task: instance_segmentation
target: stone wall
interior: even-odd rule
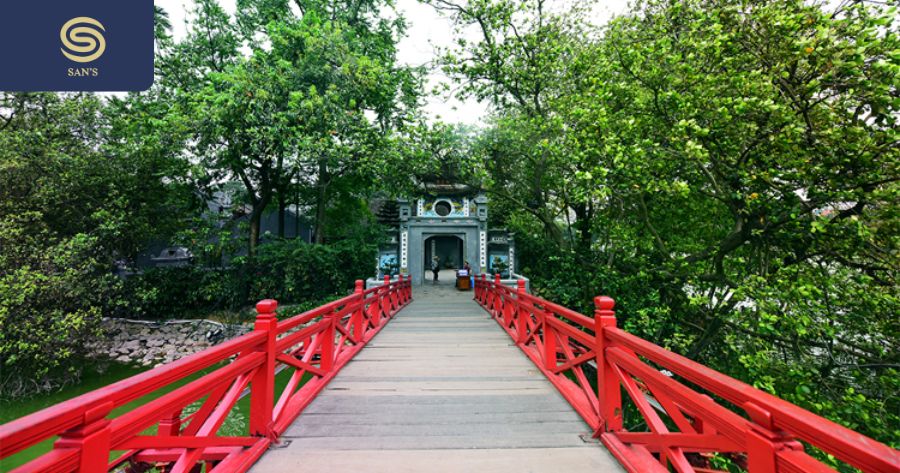
[[[174,361],[188,355],[198,352],[229,339],[245,334],[252,330],[252,324],[236,325],[228,325],[209,320],[177,320],[162,322],[155,322],[119,319],[104,319],[102,325],[107,334],[104,338],[90,347],[95,357],[110,359],[120,363],[148,366],[155,366]]]

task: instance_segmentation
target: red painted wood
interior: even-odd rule
[[[412,298],[410,280],[401,276],[396,282],[365,290],[359,281],[353,295],[279,322],[275,316],[276,301],[261,301],[254,332],[205,351],[0,426],[0,459],[45,439],[60,436],[52,451],[14,471],[19,472],[107,471],[126,462],[162,462],[171,471],[190,471],[203,462],[221,472],[244,472],[290,424],[339,371]],[[616,328],[613,299],[598,296],[593,319],[526,293],[521,283],[513,290],[483,276],[475,281],[474,296],[579,413],[628,471],[677,471],[712,472],[700,454],[727,453],[754,472],[822,472],[834,471],[806,454],[796,437],[865,472],[900,472],[898,451]],[[244,437],[222,437],[217,431],[248,383],[251,389],[250,431]],[[113,420],[106,418],[113,409],[185,377],[224,362],[212,372]],[[622,387],[640,411],[651,431],[626,432],[622,424]],[[274,375],[278,366],[295,371],[279,396],[274,391]],[[710,394],[741,407],[750,420],[716,403]],[[192,415],[183,416],[185,406],[205,397],[205,403]],[[595,362],[598,382],[592,386],[583,369]],[[108,460],[110,450],[127,450],[110,464]],[[154,424],[160,426],[156,435],[139,435]],[[304,374],[313,377],[301,387],[299,383]],[[686,386],[677,379],[689,381],[695,388]]]
[[[275,315],[277,301],[263,300],[257,306],[258,315],[253,332],[185,358],[113,384],[0,426],[0,458],[4,458],[47,439],[59,436],[53,450],[16,469],[15,473],[48,472],[105,472],[129,462],[159,463],[168,472],[190,472],[203,463],[219,472],[243,472],[249,468],[350,359],[365,346],[393,315],[412,300],[410,279],[401,277],[395,282],[365,291],[359,280],[352,295],[279,322]],[[249,384],[251,408],[248,433],[238,437],[220,436],[218,430]],[[112,419],[107,418],[111,411],[145,395],[209,368],[210,372],[146,404]],[[287,388],[276,397],[274,379],[276,371],[282,368],[295,371]],[[193,414],[184,415],[184,408],[199,400],[205,400]],[[108,457],[111,450],[126,450],[109,464]],[[304,373],[312,374],[313,378],[297,389]],[[155,424],[159,427],[155,435],[140,435]]]
[[[728,454],[739,465],[748,466],[750,472],[825,472],[834,470],[807,454],[797,439],[802,440],[865,472],[900,473],[900,452],[876,441],[635,336],[616,328],[614,301],[607,297],[596,297],[594,318],[590,318],[520,290],[513,291],[498,282],[482,278],[475,283],[475,298],[493,317],[589,425],[597,429],[597,436],[627,470],[632,472],[661,471],[712,472],[701,454],[716,453]],[[628,423],[650,425],[649,431],[627,432],[622,417],[623,387],[641,414],[643,422],[633,420]],[[588,361],[596,364],[597,382],[591,386],[582,371]],[[741,408],[748,419],[713,400],[713,395]],[[511,305],[517,309],[508,312],[503,309]],[[685,385],[679,379],[692,383],[696,388]],[[675,425],[678,430],[672,432],[668,425]]]
[[[597,391],[599,402],[601,430],[607,432],[623,430],[621,392],[619,381],[611,365],[606,359],[606,351],[610,342],[604,337],[595,337],[595,346],[597,377],[598,381]],[[607,297],[596,297],[595,301],[595,319],[594,333],[603,333],[604,327],[615,327],[616,323],[614,308],[615,304],[614,299]]]
[[[271,431],[274,388],[274,380],[276,357],[275,347],[278,323],[276,315],[277,301],[273,300],[263,300],[256,305],[257,315],[253,330],[263,332],[266,336],[264,344],[260,345],[257,350],[263,352],[265,359],[262,368],[256,371],[251,388],[250,425],[250,433],[257,436],[271,437],[273,433]]]

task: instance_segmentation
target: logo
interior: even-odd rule
[[[155,74],[154,0],[54,0],[50,2],[30,0],[0,0],[0,91],[82,91],[109,92],[146,90],[152,85]]]
[[[104,36],[105,28],[99,21],[89,17],[76,17],[65,23],[60,31],[60,37],[63,47],[59,49],[69,60],[81,63],[86,63],[94,61],[102,56],[106,49],[106,41]]]

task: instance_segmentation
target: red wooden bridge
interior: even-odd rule
[[[275,300],[260,301],[254,332],[1,426],[0,460],[53,438],[53,450],[13,470],[17,472],[142,472],[433,471],[554,471],[706,472],[725,471],[779,472],[836,472],[810,454],[815,449],[833,458],[841,471],[900,472],[900,452],[616,328],[613,299],[598,296],[594,315],[588,317],[496,281],[476,280],[475,297],[437,287],[417,289],[415,304],[409,279],[401,279],[364,291],[361,280],[352,295],[294,317],[277,320]],[[244,395],[249,396],[249,415],[239,434],[221,428]],[[113,411],[151,393],[169,388],[167,393],[135,409],[113,416]]]

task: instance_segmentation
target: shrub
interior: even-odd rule
[[[99,336],[102,313],[116,304],[114,295],[119,288],[119,281],[95,256],[97,241],[84,235],[77,235],[33,254],[27,263],[17,267],[6,264],[8,260],[0,258],[0,266],[4,266],[0,272],[0,370],[2,374],[0,396],[9,397],[48,390],[66,380],[77,379],[79,372],[77,361],[86,355],[87,343]]]
[[[235,259],[229,268],[172,267],[152,269],[127,281],[125,290],[126,312],[119,314],[142,318],[170,318],[199,316],[214,310],[235,310],[266,298],[276,299],[285,304],[327,300],[348,293],[353,287],[355,280],[369,276],[376,252],[376,247],[361,240],[347,240],[329,245],[313,245],[297,240],[281,240],[261,245],[255,258],[241,257]]]
[[[375,246],[359,240],[346,240],[328,245],[311,245],[295,240],[272,242],[261,247],[256,259],[244,261],[244,274],[248,278],[249,302],[265,298],[274,298],[286,303],[291,302],[302,302],[306,300],[321,300],[334,295],[343,295],[353,288],[354,280],[366,278],[372,274],[372,266],[377,250]]]
[[[125,284],[124,298],[128,301],[123,310],[116,315],[139,318],[176,318],[191,317],[210,310],[227,309],[237,309],[244,302],[240,297],[238,278],[235,269],[211,269],[189,266],[150,269],[141,275],[130,278]]]

